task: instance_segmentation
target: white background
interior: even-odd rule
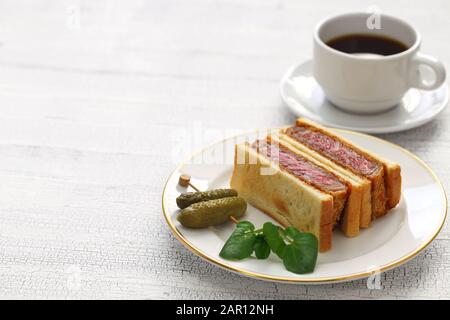
[[[383,12],[400,16],[414,24],[423,36],[423,50],[446,62],[450,61],[450,1],[347,1],[209,0],[9,1],[0,2],[0,298],[159,298],[163,299],[242,298],[450,298],[450,231],[447,226],[429,248],[410,263],[381,275],[382,290],[368,290],[364,280],[343,284],[312,286],[269,283],[240,277],[210,265],[193,255],[174,239],[164,221],[161,210],[161,194],[164,182],[171,171],[193,149],[221,138],[232,131],[284,125],[296,119],[283,105],[278,93],[279,79],[289,66],[311,56],[312,32],[315,23],[326,15],[353,10],[365,10],[376,3]],[[450,183],[450,111],[445,111],[439,118],[418,129],[382,136],[412,151],[422,158],[435,170],[448,190]],[[209,132],[201,139],[191,139],[194,131]]]

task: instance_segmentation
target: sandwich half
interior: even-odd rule
[[[344,208],[348,197],[348,186],[344,181],[314,161],[309,160],[310,156],[300,154],[287,146],[269,137],[265,140],[258,140],[251,144],[246,143],[236,145],[235,149],[234,168],[230,184],[247,202],[271,216],[284,226],[293,226],[304,232],[310,232],[316,235],[319,240],[319,248],[321,252],[329,250],[332,245],[332,234],[333,228]]]
[[[323,162],[323,158],[329,160],[327,163],[332,169],[341,171],[348,176],[365,184],[370,180],[371,188],[370,196],[371,208],[371,212],[369,217],[368,210],[361,210],[360,227],[368,227],[372,219],[385,215],[389,210],[397,205],[400,200],[401,192],[401,180],[400,165],[373,154],[368,151],[356,146],[348,140],[338,136],[327,129],[309,120],[301,118],[297,120],[294,126],[282,130],[283,139],[291,142],[298,147],[301,146],[304,151]],[[367,202],[367,196],[363,201]],[[354,178],[359,176],[359,180]],[[362,208],[366,207],[363,203]]]

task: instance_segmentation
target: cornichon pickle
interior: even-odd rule
[[[246,201],[239,197],[227,197],[225,198],[217,199],[199,202],[191,205],[181,211],[177,218],[178,221],[184,226],[192,228],[203,228],[220,224],[229,221],[230,216],[237,218],[241,217],[245,213],[247,206]]]
[[[228,197],[236,197],[238,194],[236,190],[232,189],[217,189],[201,192],[192,192],[181,194],[176,200],[177,206],[181,209],[186,208],[192,204],[200,202]]]

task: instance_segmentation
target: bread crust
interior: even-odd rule
[[[399,204],[401,197],[401,187],[402,183],[401,172],[401,168],[398,164],[394,163],[388,163],[386,167],[386,185],[387,203],[388,209],[392,209]]]
[[[360,228],[366,228],[370,227],[372,220],[372,201],[371,184],[370,180],[366,179],[363,188],[363,192],[361,204],[360,224]]]
[[[333,207],[333,197],[307,184],[279,168],[277,164],[257,152],[246,143],[235,145],[234,168],[230,183],[231,187],[237,190],[240,196],[244,198],[248,203],[272,217],[284,226],[293,226],[304,232],[311,232],[316,235],[319,241],[320,252],[328,251],[332,245]],[[273,170],[273,174],[269,175],[260,174],[262,168]],[[258,160],[252,162],[252,158]]]

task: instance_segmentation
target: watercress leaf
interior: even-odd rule
[[[300,231],[294,227],[290,226],[291,227],[287,227],[284,231],[284,235],[288,237],[290,239],[292,242],[296,235],[300,234]]]
[[[236,228],[242,228],[246,230],[251,231],[255,230],[255,227],[251,222],[247,221],[241,221],[236,224]]]
[[[281,228],[277,226],[270,222],[266,222],[263,226],[263,232],[264,238],[267,243],[273,252],[278,255],[281,259],[283,258],[285,245],[284,241],[280,233]]]
[[[255,256],[259,259],[266,259],[269,257],[271,249],[265,240],[263,236],[258,236],[255,242],[254,247]]]
[[[318,253],[318,240],[313,234],[309,233],[299,233],[294,237],[294,241],[290,244],[285,247],[284,254],[283,263],[286,269],[294,273],[301,274],[313,272],[316,264]]]
[[[254,246],[257,236],[253,233],[254,227],[249,221],[244,221],[237,224],[236,228],[224,245],[222,249],[219,254],[222,258],[230,260],[241,260],[246,258],[250,256],[254,250]]]

